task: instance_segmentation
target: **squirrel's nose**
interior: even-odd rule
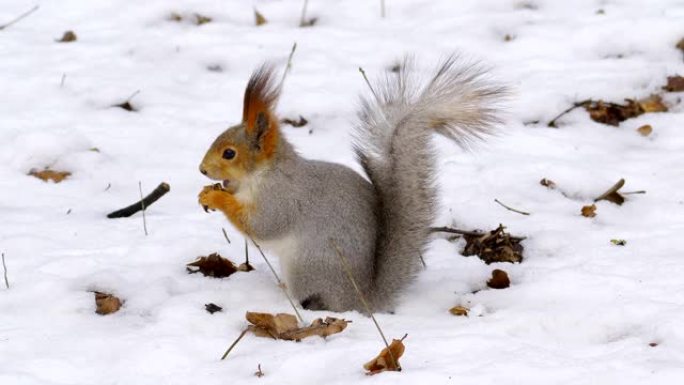
[[[200,171],[203,175],[207,175],[207,171],[204,169],[200,167]]]

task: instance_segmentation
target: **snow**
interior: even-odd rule
[[[67,0],[41,3],[39,11],[0,32],[0,77],[4,91],[0,111],[0,249],[5,255],[11,289],[0,288],[0,384],[350,384],[674,384],[684,378],[684,260],[680,237],[684,227],[684,146],[682,94],[665,95],[671,112],[646,114],[613,127],[595,123],[580,109],[562,117],[557,130],[544,125],[573,102],[589,98],[619,101],[659,92],[667,75],[684,74],[683,54],[673,47],[684,35],[684,4],[677,0],[529,0],[387,0],[387,18],[380,19],[379,1],[309,1],[309,15],[319,19],[314,27],[298,28],[301,1],[150,0],[145,2]],[[497,136],[467,152],[438,139],[442,204],[437,224],[491,230],[502,222],[513,235],[526,235],[524,263],[487,266],[477,258],[458,255],[463,245],[436,237],[427,256],[427,268],[402,298],[395,314],[376,315],[387,336],[398,338],[408,332],[402,372],[365,376],[361,366],[383,347],[369,318],[354,312],[333,315],[354,320],[347,330],[326,340],[311,338],[298,343],[246,337],[224,362],[218,358],[245,326],[244,311],[292,312],[255,248],[249,251],[257,271],[216,280],[186,273],[184,264],[216,250],[240,263],[244,252],[242,237],[218,214],[206,215],[196,203],[197,194],[206,181],[196,168],[212,139],[240,117],[243,87],[252,69],[267,59],[283,66],[294,41],[298,46],[279,108],[281,116],[310,120],[305,128],[284,127],[285,134],[306,157],[344,163],[356,169],[349,141],[358,95],[369,92],[357,69],[361,65],[372,79],[407,53],[415,54],[421,71],[429,71],[439,58],[455,51],[492,67],[492,76],[512,89],[505,125]],[[147,192],[165,180],[172,190],[146,212],[149,236],[144,235],[140,213],[128,219],[109,220],[104,215],[139,199],[138,180]],[[624,190],[648,190],[645,195],[630,195],[623,206],[598,201],[596,218],[582,218],[580,208],[621,178],[627,181]],[[126,301],[120,312],[106,316],[95,315],[92,290],[112,292]],[[25,174],[47,166],[74,174],[61,184],[46,183]],[[35,5],[29,0],[12,0],[0,6],[0,22],[8,21]],[[487,290],[485,283],[494,267],[508,271],[513,285],[505,290]],[[214,18],[204,26],[166,20],[171,11],[186,16],[195,12]],[[111,107],[137,91],[134,113]],[[454,317],[447,312],[453,305],[471,306],[471,317]],[[70,44],[54,42],[67,30],[74,30],[79,40]],[[268,25],[254,27],[253,5],[268,19]],[[494,199],[533,214],[526,217],[503,209]],[[203,307],[212,301],[225,309],[211,316]],[[642,138],[635,129],[651,123],[654,134]],[[559,191],[539,186],[542,177],[555,181]],[[330,313],[303,311],[308,321]],[[624,248],[610,244],[615,237],[628,240]],[[225,226],[232,243],[224,241],[220,228]],[[253,376],[259,363],[266,376]],[[222,73],[206,70],[220,64]]]

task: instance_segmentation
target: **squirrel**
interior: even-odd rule
[[[362,98],[355,133],[354,150],[367,178],[343,165],[301,157],[282,134],[275,110],[281,88],[275,83],[273,66],[265,64],[253,72],[245,89],[242,122],[229,128],[216,138],[201,162],[200,173],[220,183],[203,187],[199,195],[199,203],[207,210],[220,210],[236,228],[279,257],[286,288],[305,310],[366,311],[344,267],[342,257],[372,311],[393,312],[399,293],[412,281],[420,267],[420,259],[426,248],[436,209],[435,166],[431,136],[435,132],[463,146],[491,132],[494,125],[499,122],[497,104],[505,89],[486,82],[485,73],[476,65],[463,65],[453,56],[443,61],[432,78],[422,84],[416,83],[407,59],[397,73],[390,73],[373,87],[374,98]]]

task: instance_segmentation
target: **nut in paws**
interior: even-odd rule
[[[218,206],[216,203],[217,199],[220,194],[225,194],[226,192],[219,183],[213,185],[205,186],[203,188],[199,195],[199,202],[203,209],[207,212],[216,210]]]

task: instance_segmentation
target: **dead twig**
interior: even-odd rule
[[[392,359],[397,365],[399,368],[399,364],[394,356],[390,348],[387,340],[384,334],[371,309],[371,308],[364,295],[358,286],[352,274],[346,258],[343,254],[339,246],[335,240],[331,238],[330,241],[339,257],[344,271],[352,284],[358,296],[375,325]]]
[[[107,215],[107,218],[116,218],[129,217],[134,214],[140,211],[149,206],[155,202],[164,195],[170,191],[170,187],[168,183],[162,182],[158,187],[154,189],[151,193],[140,201],[133,204],[122,209],[113,212]]]
[[[7,270],[5,260],[5,255],[6,254],[2,253],[2,262],[4,273],[4,278],[5,284],[7,289],[10,289],[10,287],[8,279]]]
[[[20,15],[14,19],[2,25],[0,25],[0,31],[1,31],[27,17],[39,9],[40,5],[35,5],[34,7]]]
[[[574,103],[573,106],[565,110],[552,119],[547,125],[549,127],[557,128],[556,121],[568,113],[580,107],[583,107],[587,105],[592,102],[590,99]]]
[[[470,236],[483,236],[487,233],[480,231],[470,231],[457,229],[444,226],[445,227],[431,227],[430,230],[432,232],[443,232],[456,234]],[[510,239],[517,240],[521,241],[526,239],[526,237],[520,237],[510,236]]]
[[[259,245],[255,242],[253,238],[250,237],[250,239],[253,244],[258,250],[272,272],[277,281],[278,285],[283,291],[287,298],[290,304],[294,310],[299,321],[303,324],[305,323],[296,306],[294,302],[287,291],[285,284],[283,283],[273,267],[270,263]]]
[[[244,329],[238,337],[230,346],[225,352],[221,358],[221,360],[224,360],[232,350],[237,344],[245,335],[249,329],[247,328],[245,329]]]
[[[148,233],[146,223],[145,207],[146,208],[144,201],[141,184],[141,181],[139,181],[139,189],[141,201],[142,211],[142,215],[144,228],[144,232],[147,237],[148,235]]]
[[[377,94],[373,88],[363,68],[361,67],[358,68],[359,71],[362,75],[365,81],[375,98],[377,103],[381,104],[381,101]]]
[[[302,27],[307,26],[306,17],[306,13],[308,5],[308,0],[304,0],[301,13],[300,20],[300,27]]]
[[[380,0],[381,12],[381,17],[384,18],[385,18],[386,14],[385,4],[385,0]]]
[[[528,212],[526,212],[515,209],[508,206],[501,202],[497,199],[494,199],[494,201],[506,209],[510,211],[518,213],[524,215],[528,216],[531,214]]]
[[[228,237],[227,233],[224,228],[221,228],[222,232],[224,237],[228,243],[229,244],[231,244],[231,242],[229,238]]]
[[[296,50],[297,44],[298,43],[294,42],[291,51],[289,55],[288,60],[281,79],[280,83],[278,87],[279,92],[281,92],[284,86],[284,84],[285,80],[291,69],[293,56]]]

